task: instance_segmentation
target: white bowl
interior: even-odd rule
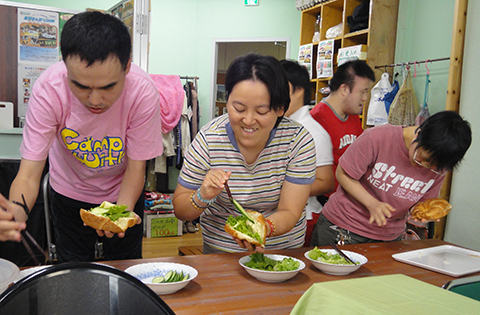
[[[323,272],[327,274],[334,275],[346,275],[355,271],[359,269],[360,267],[368,262],[368,259],[364,256],[360,254],[351,251],[341,250],[351,259],[358,264],[354,265],[343,265],[326,263],[319,260],[315,260],[309,257],[309,250],[303,255],[310,261],[311,261],[314,266]],[[337,252],[333,249],[320,249],[320,250],[329,254],[336,254]]]
[[[44,269],[48,267],[52,267],[49,265],[40,265],[42,266],[29,267],[31,268],[24,269],[20,271],[19,275],[15,281],[16,282],[22,279],[27,276],[36,272]]]
[[[239,261],[240,265],[251,275],[257,279],[261,281],[274,283],[281,282],[288,280],[294,277],[300,271],[305,268],[306,264],[302,261],[293,257],[286,256],[280,255],[269,254],[265,254],[265,257],[268,257],[274,260],[280,261],[286,258],[291,258],[294,260],[299,262],[300,264],[298,269],[291,271],[268,271],[256,269],[245,266],[245,262],[246,263],[250,261],[250,256],[246,256],[242,257]]]
[[[8,288],[10,284],[17,280],[20,271],[18,267],[10,261],[3,259],[0,258],[0,294]]]
[[[176,263],[159,262],[147,263],[139,264],[129,267],[124,271],[134,276],[140,280],[153,290],[157,295],[164,295],[174,293],[183,288],[198,275],[197,270],[190,266]],[[168,271],[172,271],[181,272],[189,274],[189,278],[183,281],[168,283],[152,283],[152,279],[158,276],[165,276]]]

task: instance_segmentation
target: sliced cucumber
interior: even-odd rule
[[[158,277],[155,277],[152,279],[152,283],[163,283],[165,280],[165,278],[161,276],[156,276]]]
[[[173,271],[168,271],[166,275],[165,276],[165,282],[172,282],[174,275],[175,277],[175,272]]]
[[[237,210],[241,212],[250,222],[255,223],[255,222],[248,214],[244,209],[236,200],[232,198],[231,200]]]

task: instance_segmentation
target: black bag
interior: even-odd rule
[[[369,14],[369,8],[370,2],[371,1],[367,0],[361,4],[356,7],[355,8],[352,14],[352,16],[347,16],[347,24],[350,28],[350,32],[353,32],[368,28]]]

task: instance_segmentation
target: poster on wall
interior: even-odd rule
[[[31,64],[27,65],[23,64],[18,66],[18,117],[24,117],[27,109],[28,102],[31,96],[33,86],[35,82],[41,74],[50,64],[38,65],[40,64]]]
[[[54,12],[43,11],[23,9],[18,9],[18,31],[19,37],[18,62],[42,62],[53,63],[58,61],[59,33],[58,24],[59,26],[59,17],[58,13]]]
[[[311,80],[312,78],[312,62],[313,44],[307,44],[305,45],[301,45],[299,49],[299,53],[298,62],[300,65],[305,66],[309,73],[309,76]]]
[[[328,78],[333,76],[333,59],[334,43],[334,39],[330,40],[327,40],[319,42],[318,47],[318,51],[316,68],[317,72],[317,78]]]
[[[17,84],[18,90],[18,117],[24,117],[32,91],[33,85],[43,71],[50,65],[56,63],[59,59],[59,43],[60,39],[59,20],[59,14],[55,12],[26,9],[18,9],[17,19],[18,31],[18,80]]]

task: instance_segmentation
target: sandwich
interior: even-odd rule
[[[445,216],[449,213],[452,208],[452,206],[449,202],[444,199],[440,198],[431,198],[433,199],[428,199],[423,202],[417,203],[411,210],[411,216],[415,219],[420,220],[424,219],[429,220],[434,220],[439,219]]]
[[[227,220],[224,228],[226,232],[232,235],[232,236],[241,240],[245,240],[254,245],[259,246],[263,248],[265,247],[266,236],[267,230],[265,221],[264,216],[260,213],[255,211],[247,210],[242,209],[243,211],[241,216],[229,216]]]
[[[130,227],[134,226],[136,223],[136,218],[134,212],[126,210],[127,206],[123,205],[116,205],[105,201],[99,206],[89,210],[81,209],[80,214],[82,220],[86,225],[98,230],[109,231],[115,233],[121,233],[126,231]]]

